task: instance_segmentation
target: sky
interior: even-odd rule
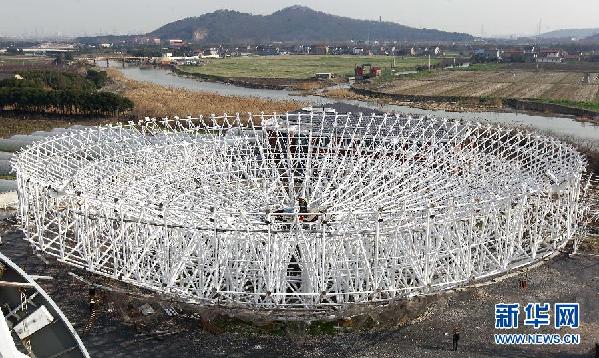
[[[238,0],[215,1],[196,0],[0,0],[0,36],[16,36],[37,37],[95,35],[102,34],[136,34],[149,32],[169,22],[186,17],[195,16],[221,9],[230,9],[257,14],[269,14],[284,7],[299,4],[321,11],[354,18],[376,20],[381,16],[383,20],[420,28],[425,27],[487,36],[521,34],[536,34],[540,22],[542,32],[563,28],[599,28],[599,1],[595,0],[393,0],[328,0],[260,0],[256,1]]]

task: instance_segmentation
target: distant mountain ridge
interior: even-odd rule
[[[333,15],[318,11],[302,6],[295,5],[278,11],[270,15],[255,15],[229,10],[220,10],[197,17],[191,17],[176,21],[163,26],[147,35],[167,39],[179,39],[199,43],[265,43],[277,41],[307,41],[311,42],[326,41],[373,40],[420,41],[460,41],[474,39],[471,35],[463,33],[448,32],[432,29],[418,29],[390,22],[359,20]]]
[[[599,33],[599,28],[589,28],[585,29],[562,29],[556,30],[541,34],[540,37],[546,39],[565,39],[574,38],[581,39],[593,36]]]
[[[592,41],[599,41],[599,33],[595,34],[586,38],[585,39],[585,40]]]

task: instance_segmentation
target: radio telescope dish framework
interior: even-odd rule
[[[306,114],[227,116],[139,121],[64,134],[27,147],[14,160],[19,192],[21,224],[29,242],[36,248],[68,264],[190,302],[258,308],[324,308],[431,293],[511,270],[551,255],[575,235],[581,214],[581,178],[587,162],[569,144],[530,132],[465,121],[401,115]]]

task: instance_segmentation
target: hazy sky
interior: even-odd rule
[[[236,0],[216,1],[192,0],[0,0],[0,36],[47,36],[59,34],[65,36],[106,33],[117,34],[145,33],[174,20],[225,8],[258,14],[268,14],[287,6],[297,4],[305,5],[314,9],[344,16],[365,19],[378,19],[381,15],[383,20],[396,22],[415,27],[438,28],[444,30],[466,32],[479,36],[484,29],[485,35],[534,34],[541,18],[543,32],[561,28],[576,28],[599,27],[599,0],[396,0],[337,0],[333,1],[311,0]]]

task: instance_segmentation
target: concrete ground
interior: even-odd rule
[[[238,329],[215,330],[197,315],[170,317],[156,313],[156,317],[143,320],[134,318],[141,300],[133,300],[118,292],[103,292],[102,307],[97,320],[83,340],[92,357],[202,357],[206,356],[241,357],[272,357],[276,356],[301,357],[333,356],[346,357],[593,357],[595,343],[599,343],[599,257],[585,254],[570,257],[564,253],[529,271],[512,275],[496,283],[444,294],[435,298],[422,315],[403,327],[383,322],[374,328],[353,330],[341,329],[335,334],[308,334],[299,329],[286,329],[276,332],[257,329],[241,325]],[[580,333],[583,342],[577,346],[498,346],[493,343],[493,335],[500,332],[494,329],[494,304],[517,302],[524,305],[529,302],[579,302],[581,306],[581,327],[571,333]],[[1,252],[18,264],[29,274],[50,275],[53,281],[39,281],[70,320],[77,331],[82,333],[88,321],[88,285],[72,277],[68,272],[74,272],[96,283],[106,281],[51,260],[46,260],[34,255],[19,230],[15,228],[14,212],[5,213],[0,218]],[[458,352],[450,352],[453,327],[459,327],[461,334]],[[529,283],[526,289],[519,288],[519,282],[523,278]],[[555,333],[554,329],[539,329],[540,333]],[[516,333],[534,332],[532,329],[518,329]],[[153,306],[159,311],[159,307],[154,301]],[[143,294],[140,290],[132,289],[136,293]]]

